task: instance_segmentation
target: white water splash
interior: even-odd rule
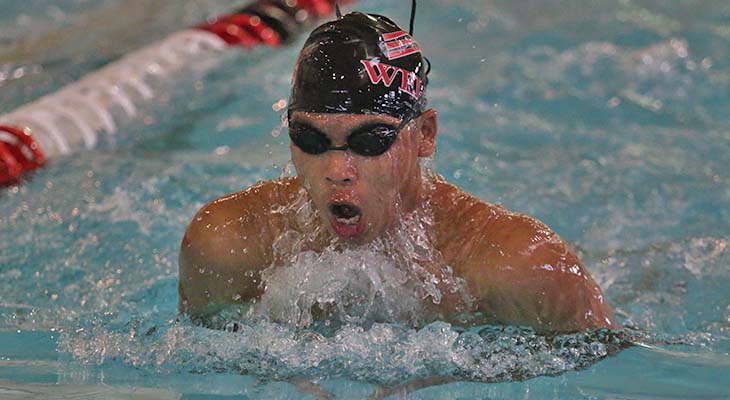
[[[439,305],[445,310],[453,306],[459,311],[467,310],[473,302],[462,279],[454,277],[452,269],[442,261],[441,255],[432,244],[432,216],[427,201],[423,207],[403,215],[397,224],[371,243],[354,248],[348,247],[336,239],[321,252],[303,251],[307,242],[312,241],[319,233],[314,222],[318,217],[307,195],[302,191],[296,201],[284,208],[271,211],[278,213],[293,211],[295,221],[273,243],[275,259],[284,261],[283,265],[275,265],[262,272],[264,293],[253,309],[254,314],[268,317],[272,320],[299,327],[310,326],[315,320],[324,319],[325,326],[345,324],[369,327],[373,322],[405,323],[410,326],[420,326],[444,316],[439,311]]]

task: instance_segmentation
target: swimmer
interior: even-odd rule
[[[470,323],[530,326],[540,332],[571,332],[596,328],[618,328],[617,322],[601,291],[572,250],[557,234],[535,219],[476,198],[421,167],[420,160],[434,155],[438,130],[437,111],[425,107],[429,65],[415,39],[385,16],[353,12],[317,27],[306,41],[295,65],[287,116],[291,155],[297,176],[259,183],[243,191],[219,198],[204,206],[193,219],[181,244],[179,294],[180,311],[201,322],[228,305],[256,302],[267,289],[262,284],[262,271],[286,263],[273,244],[287,230],[298,229],[303,238],[294,251],[322,252],[324,248],[356,249],[377,241],[388,243],[396,235],[409,235],[409,229],[401,229],[405,218],[422,222],[431,252],[416,262],[437,281],[444,298],[436,303],[430,296],[422,300],[448,322],[467,312],[480,317]],[[454,295],[449,284],[450,273],[464,283],[468,297]],[[307,224],[298,223],[303,203],[310,206],[315,217]]]

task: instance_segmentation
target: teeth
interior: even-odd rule
[[[356,216],[349,218],[336,218],[337,222],[344,224],[347,224],[351,225],[356,224],[358,223],[360,219],[360,215],[356,215]]]

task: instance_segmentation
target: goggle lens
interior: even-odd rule
[[[293,143],[305,153],[314,155],[321,154],[329,150],[345,150],[349,149],[359,155],[372,157],[380,155],[386,152],[393,144],[396,140],[398,135],[399,129],[386,124],[369,125],[361,128],[350,134],[347,139],[347,145],[342,147],[333,147],[329,138],[323,133],[310,126],[304,124],[292,123],[289,129],[289,134]]]
[[[321,154],[329,150],[331,142],[327,136],[323,133],[304,125],[295,125],[289,127],[289,135],[292,142],[304,152],[313,155]]]

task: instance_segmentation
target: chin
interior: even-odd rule
[[[372,242],[378,237],[378,233],[374,231],[371,223],[365,223],[361,226],[357,226],[347,227],[337,226],[336,222],[330,220],[326,222],[327,224],[328,231],[342,243],[357,245],[365,245]]]

